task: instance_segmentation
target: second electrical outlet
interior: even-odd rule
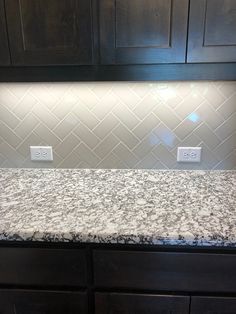
[[[53,161],[53,154],[52,147],[50,146],[30,146],[31,160],[34,161]]]

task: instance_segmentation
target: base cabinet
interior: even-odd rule
[[[191,310],[190,314],[235,314],[236,312],[236,298],[222,297],[192,297],[191,304]]]
[[[201,250],[165,249],[147,249],[122,245],[122,250],[114,245],[105,246],[85,244],[76,244],[68,247],[64,244],[26,244],[2,245],[0,240],[0,314],[236,314],[236,250],[214,250],[214,254],[210,249]]]
[[[97,293],[95,297],[95,304],[96,314],[122,314],[120,313],[129,314],[188,314],[189,310],[190,298],[183,296],[154,295],[134,294],[110,293]]]
[[[86,293],[80,292],[65,292],[43,291],[16,290],[15,290],[0,290],[0,313],[3,314],[87,314],[87,298]]]

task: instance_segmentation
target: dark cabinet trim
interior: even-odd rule
[[[0,0],[0,66],[5,66],[10,65],[10,55],[8,43],[7,30],[6,20],[5,15],[5,11],[4,0]]]
[[[209,64],[180,64],[146,65],[100,66],[74,66],[34,67],[0,67],[0,82],[49,82],[53,81],[57,82],[70,81],[151,81],[161,81],[166,80],[173,81],[182,80],[180,81],[195,80],[236,80],[236,63],[211,63]]]
[[[161,295],[147,294],[137,294],[129,293],[131,294],[121,293],[95,293],[95,304],[96,314],[111,314],[130,313],[154,314],[162,313],[185,314],[189,314],[190,297],[186,296]]]

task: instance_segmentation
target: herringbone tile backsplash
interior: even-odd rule
[[[132,82],[128,83],[62,83],[0,84],[0,167],[46,167],[69,168],[136,168],[177,169],[236,169],[236,82],[161,82],[139,83]],[[202,146],[203,150],[202,162],[198,164],[180,164],[176,162],[177,146]],[[53,147],[54,159],[52,163],[30,162],[29,145],[49,145]]]

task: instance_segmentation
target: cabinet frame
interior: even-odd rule
[[[5,14],[5,5],[4,0],[0,0],[0,49],[0,66],[5,66],[10,65],[10,54],[8,42],[7,29],[7,24]]]

